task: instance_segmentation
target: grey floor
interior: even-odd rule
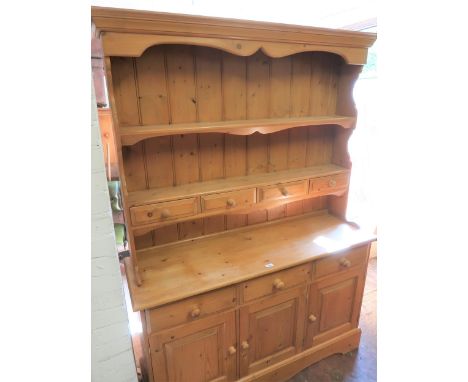
[[[305,369],[288,381],[286,382],[334,382],[338,381],[351,382],[375,382],[377,379],[377,363],[376,328],[377,314],[376,310],[377,294],[377,258],[375,257],[370,259],[368,269],[361,312],[359,325],[362,330],[361,342],[358,349],[344,355],[334,355],[323,360]]]

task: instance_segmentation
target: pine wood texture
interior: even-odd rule
[[[302,347],[303,330],[304,322],[303,318],[306,298],[306,292],[304,288],[296,288],[269,298],[241,307],[240,312],[240,342],[245,346],[241,346],[240,377],[247,375],[288,358],[299,352]]]
[[[93,7],[91,16],[103,43],[115,142],[131,255],[125,262],[133,310],[142,310],[145,363],[150,381],[283,381],[313,362],[336,352],[345,352],[358,347],[360,331],[357,327],[369,252],[369,243],[376,237],[345,221],[351,164],[347,146],[358,116],[351,92],[376,35],[289,25]]]
[[[206,46],[220,49],[236,55],[250,56],[259,50],[272,57],[288,56],[299,52],[310,51],[325,51],[341,55],[351,64],[364,64],[367,56],[367,49],[375,39],[375,34],[331,29],[307,27],[274,23],[246,21],[208,17],[183,15],[96,7],[92,7],[92,18],[97,30],[104,34],[103,43],[105,54],[111,56],[139,56],[149,47],[156,44],[185,44]]]
[[[356,328],[332,339],[324,343],[305,350],[300,353],[278,363],[249,375],[238,380],[240,382],[274,382],[286,381],[303,369],[312,364],[333,354],[340,353],[344,354],[358,347],[361,334],[361,330]]]
[[[187,198],[173,201],[153,204],[146,206],[134,207],[130,208],[131,218],[132,223],[136,225],[142,223],[148,223],[154,221],[161,221],[174,218],[195,215],[198,211],[198,200],[195,198]]]
[[[345,271],[356,266],[362,266],[366,262],[368,254],[365,248],[360,248],[352,249],[345,254],[326,258],[320,260],[316,262],[314,274],[315,278],[319,278],[330,275]]]
[[[308,193],[309,187],[307,180],[303,181],[289,182],[283,182],[279,184],[262,187],[258,189],[259,201],[263,201],[283,199],[285,198],[305,195]]]
[[[177,328],[164,331],[151,335],[149,339],[150,347],[155,353],[152,360],[155,382],[164,381],[177,382],[200,381],[235,381],[237,358],[236,352],[228,349],[235,349],[236,335],[235,312],[229,312],[208,317]]]
[[[225,288],[206,293],[155,309],[151,309],[148,314],[147,327],[149,333],[156,332],[204,317],[211,314],[235,308],[237,304],[237,290],[234,286]]]
[[[349,175],[347,170],[331,165],[327,165],[279,172],[198,183],[193,183],[189,185],[131,193],[128,198],[130,205],[131,221],[135,227],[134,233],[139,236],[156,228],[179,222],[184,222],[195,217],[204,218],[205,226],[215,221],[216,215],[222,212],[226,213],[228,219],[230,214],[240,214],[249,212],[250,218],[260,216],[259,221],[251,219],[249,223],[254,224],[286,216],[287,202],[293,203],[297,201],[310,202],[305,198],[327,195],[341,195],[347,191]],[[327,180],[326,187],[312,187],[314,180],[307,177],[325,174],[336,174],[325,177],[319,177],[319,184],[323,184],[323,179]],[[220,222],[219,229],[212,232],[218,232],[224,230],[224,225]],[[306,180],[291,182],[291,180],[305,178]],[[255,185],[267,185],[263,187],[251,188]],[[240,189],[235,191],[220,192],[219,191]],[[196,196],[196,198],[184,198],[188,196]],[[205,229],[205,234],[212,233]],[[302,213],[302,209],[297,213]]]
[[[135,311],[154,307],[260,276],[314,260],[336,251],[343,250],[364,244],[376,238],[328,214],[321,214],[309,216],[302,216],[282,221],[273,222],[261,227],[249,227],[187,242],[175,243],[139,251],[140,266],[143,274],[143,285],[139,288],[129,280],[129,286],[133,307]],[[273,267],[266,267],[270,262]]]
[[[268,275],[262,277],[258,277],[240,284],[241,294],[241,301],[245,303],[264,297],[277,294],[282,291],[305,283],[311,279],[311,263],[307,263],[296,267],[290,268]]]
[[[275,60],[260,52],[250,57],[238,57],[209,48],[166,45],[150,47],[140,58],[111,57],[117,111],[122,114],[118,128],[121,143],[126,144],[126,136],[136,137],[141,130],[152,130],[156,126],[163,126],[168,136],[161,136],[144,139],[121,150],[130,195],[148,190],[144,198],[151,193],[163,199],[166,193],[179,190],[182,199],[187,196],[182,186],[221,180],[239,176],[262,176],[267,173],[333,164],[335,138],[344,127],[354,126],[355,116],[336,117],[338,78],[343,63],[340,58],[321,52],[307,52]],[[136,229],[130,227],[129,233],[136,248],[143,248],[179,239],[218,232],[237,227],[287,217],[287,206],[272,203],[264,206],[252,205],[252,211],[242,214],[238,207],[227,210],[231,216],[234,209],[238,210],[236,216],[214,217],[214,212],[200,211],[196,224],[186,223],[190,215],[177,218],[139,220]],[[230,133],[243,130],[247,133],[262,129],[262,123],[267,123],[269,135],[251,134],[245,137],[224,133],[206,133],[211,129],[202,126],[235,124]],[[170,229],[165,227],[172,222],[182,222]],[[277,121],[284,130],[275,133]],[[332,190],[327,194],[339,196],[345,192],[337,193]],[[283,201],[300,201],[300,196]],[[182,126],[190,126],[190,130],[177,130]],[[188,134],[179,134],[184,131],[199,132]],[[162,122],[167,125],[151,125]]]
[[[121,128],[122,145],[132,145],[140,141],[148,138],[178,134],[205,133],[225,133],[237,135],[249,135],[257,132],[263,134],[267,134],[295,127],[306,126],[338,125],[344,128],[350,128],[355,123],[355,117],[350,117],[334,115],[314,116],[284,118],[256,119],[232,121],[206,122],[183,123],[159,125],[126,126]]]
[[[244,190],[234,191],[219,193],[212,194],[201,197],[201,209],[204,211],[223,210],[223,211],[231,209],[238,207],[248,206],[256,202],[256,188],[249,188]]]
[[[121,118],[121,135],[122,145],[132,145],[146,138],[178,134],[219,132],[242,135],[249,135],[255,132],[265,134],[301,126],[338,125],[347,128],[354,126],[355,116],[337,115],[337,83],[343,62],[339,57],[323,52],[300,53],[288,59],[289,67],[283,68],[274,60],[260,52],[245,58],[233,57],[214,49],[179,46],[153,46],[139,58],[111,58],[117,80],[125,82],[121,85],[122,95],[127,101],[121,102],[121,108],[126,107],[125,113],[139,112],[141,119]],[[242,100],[245,104],[245,111],[231,116],[226,104],[235,101],[234,108],[242,108],[230,90],[244,91]],[[148,64],[153,61],[158,62],[158,66]]]
[[[101,133],[101,139],[103,147],[104,155],[104,163],[105,161],[107,179],[109,180],[118,178],[118,166],[117,155],[115,147],[115,141],[114,132],[112,126],[112,116],[111,111],[107,108],[99,108],[98,111],[99,124]]]
[[[112,115],[115,146],[117,154],[122,197],[122,202],[124,209],[124,214],[127,220],[130,214],[127,200],[128,190],[133,188],[132,183],[133,178],[129,178],[131,183],[127,184],[127,170],[124,166],[123,154],[122,149],[119,125],[120,127],[119,116],[116,109],[117,107],[116,95],[118,91],[120,91],[119,85],[115,88],[114,88],[112,71],[110,57],[105,57],[105,67],[106,77],[109,94],[109,98]],[[140,286],[141,284],[141,277],[138,265],[138,258],[134,255],[131,262],[131,268],[130,272],[134,273],[134,279],[136,284]],[[138,243],[130,227],[127,224],[127,238],[131,253],[135,253]],[[143,238],[143,242],[148,240],[147,238]]]
[[[262,196],[266,193],[267,196],[271,194],[271,198],[278,197],[277,193],[284,197],[296,193],[307,193],[308,187],[307,183],[299,182],[294,182],[300,180],[307,180],[310,178],[320,178],[324,175],[333,175],[335,178],[344,173],[348,173],[347,169],[331,164],[294,169],[277,172],[264,173],[256,175],[251,175],[187,184],[174,187],[169,187],[130,192],[128,196],[128,201],[130,206],[137,206],[171,200],[180,199],[186,197],[201,196],[222,193],[231,190],[247,190],[253,187],[258,187],[265,186],[264,192],[261,192]],[[288,192],[287,195],[282,195],[279,189],[279,184],[283,184]],[[347,187],[347,181],[343,183],[337,182],[336,187]],[[270,191],[272,187],[276,191]],[[322,191],[318,187],[317,192]],[[343,178],[347,180],[347,176]]]
[[[364,286],[364,279],[362,267],[310,284],[306,329],[305,346],[310,347],[326,341],[357,327],[360,309],[360,301]]]

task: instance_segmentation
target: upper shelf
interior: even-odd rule
[[[294,127],[325,125],[338,125],[344,128],[351,128],[357,119],[354,117],[331,115],[329,116],[317,116],[297,117],[266,119],[239,120],[229,121],[168,124],[137,126],[122,126],[120,130],[121,142],[122,145],[132,145],[144,139],[161,136],[196,133],[225,133],[239,135],[248,135],[257,132],[264,134],[273,133],[282,130]]]

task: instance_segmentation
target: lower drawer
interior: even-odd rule
[[[311,263],[307,263],[302,265],[280,271],[241,283],[242,302],[248,302],[258,298],[274,294],[282,290],[299,285],[308,281],[311,277]]]
[[[147,324],[150,332],[154,332],[169,328],[181,324],[193,321],[197,319],[208,315],[214,313],[233,308],[237,305],[237,298],[236,287],[233,286],[188,298],[180,301],[149,310],[147,318]]]
[[[315,278],[319,278],[344,271],[352,267],[361,265],[366,261],[368,250],[366,245],[361,247],[355,248],[347,251],[330,255],[328,257],[315,261],[315,270],[314,274]]]

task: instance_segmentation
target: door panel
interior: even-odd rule
[[[240,369],[241,377],[254,372],[291,356],[300,351],[302,345],[306,287],[288,290],[272,297],[241,307],[240,312]]]
[[[357,278],[353,278],[320,290],[321,298],[321,315],[319,331],[324,332],[333,328],[351,321],[353,303],[356,287]]]
[[[364,284],[365,271],[362,267],[336,276],[330,277],[310,285],[309,294],[309,299],[306,324],[306,334],[305,347],[314,346],[358,326],[359,313]]]
[[[209,317],[165,331],[154,334],[150,337],[150,350],[152,354],[154,378],[156,382],[212,382],[231,381],[236,379],[237,352],[233,352],[236,348],[236,335],[235,312],[229,312]]]
[[[194,334],[167,344],[166,345],[168,376],[170,381],[187,381],[191,380],[202,381],[210,381],[220,376],[222,369],[218,363],[219,358],[218,349],[222,349],[222,343],[220,343],[219,327],[214,327]],[[195,361],[200,364],[196,367],[190,365]]]
[[[284,303],[251,315],[250,320],[250,324],[254,329],[256,345],[255,348],[255,359],[262,359],[286,348],[294,346],[294,325],[296,305],[294,300],[290,300]]]

